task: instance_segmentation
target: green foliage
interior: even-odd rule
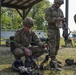
[[[3,6],[2,10],[1,15],[2,13],[1,20],[1,28],[4,29],[17,29],[21,27],[21,24],[22,20],[20,16],[17,11],[11,8],[4,8]]]
[[[2,24],[2,28],[7,29],[9,29],[10,28],[11,20],[6,14],[3,14],[2,17],[1,22],[2,20],[2,22],[1,26]]]
[[[34,6],[33,7],[29,13],[28,16],[32,16],[33,20],[34,18],[35,24],[35,28],[38,30],[45,30],[46,32],[46,26],[44,22],[45,22],[45,9],[50,6],[50,2],[47,0],[45,0],[39,3]]]
[[[50,4],[49,0],[44,0],[39,3],[33,6],[28,15],[26,16],[32,17],[34,19],[35,23],[35,27],[33,27],[33,29],[38,30],[45,30],[46,31],[45,17],[45,9],[50,6]],[[20,16],[17,11],[11,8],[6,8],[2,7],[2,12],[1,13],[2,15],[1,24],[2,22],[1,27],[3,29],[17,29],[22,27],[21,22],[22,24],[22,20]],[[22,11],[21,10],[21,12],[22,12]]]

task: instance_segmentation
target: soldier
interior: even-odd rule
[[[36,57],[34,56],[38,57],[44,53],[43,47],[41,46],[43,46],[40,41],[40,40],[37,36],[32,30],[31,28],[34,26],[34,22],[33,19],[28,17],[29,18],[25,18],[23,22],[23,28],[20,29],[16,31],[14,39],[15,49],[13,52],[14,55],[17,61],[18,59],[20,61],[22,56],[28,57],[32,56]],[[31,43],[33,39],[38,46],[31,46]]]
[[[75,13],[74,18],[75,24],[76,22],[76,15]]]
[[[50,7],[45,10],[45,18],[48,23],[48,28],[47,26],[48,34],[48,38],[49,42],[48,40],[49,44],[53,47],[50,48],[50,55],[51,59],[50,63],[52,62],[55,66],[56,69],[59,70],[60,70],[59,64],[56,58],[57,53],[59,48],[60,36],[59,28],[61,27],[62,23],[62,22],[64,19],[63,13],[61,9],[60,10],[60,6],[65,2],[62,0],[54,0],[54,4]],[[50,64],[50,65],[51,65],[52,64]]]

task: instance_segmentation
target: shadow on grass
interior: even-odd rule
[[[46,68],[42,71],[43,75],[76,75],[76,65],[66,66],[62,66],[62,70],[60,71],[54,70],[56,69],[51,69],[49,68],[49,64],[43,68]]]
[[[74,66],[63,66],[62,68],[63,70],[62,71],[52,70],[48,68],[41,71],[40,70],[36,70],[36,72],[42,73],[44,75],[76,75],[76,66],[72,65]],[[7,67],[9,68],[5,68],[1,70],[0,71],[0,75],[19,75],[19,73],[13,70],[12,67]],[[46,67],[50,66],[48,65],[46,66],[44,67]]]
[[[12,67],[8,67],[10,68],[7,68],[0,70],[0,75],[19,75],[19,73],[13,70]]]
[[[0,71],[0,75],[19,75],[19,73],[14,71],[11,67],[4,69]],[[58,71],[54,71],[44,70],[43,71],[37,70],[36,72],[42,73],[44,75],[54,75],[59,74]]]
[[[76,65],[70,65],[72,66],[65,65],[64,64],[63,69],[66,70],[76,71]]]

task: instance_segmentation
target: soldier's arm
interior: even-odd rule
[[[33,31],[32,33],[32,37],[36,44],[40,47],[44,46],[43,45],[41,42],[41,41],[38,37]]]
[[[64,21],[65,20],[63,12],[60,8],[59,10],[59,14],[60,16],[58,18],[59,21]]]
[[[56,20],[56,16],[54,15],[52,15],[52,10],[49,8],[45,10],[45,18],[47,22],[55,22]]]
[[[16,31],[14,39],[14,44],[16,48],[19,48],[24,49],[25,48],[22,44],[21,46],[20,39],[21,39],[20,36],[19,31],[20,33],[19,29],[18,31]]]
[[[45,17],[46,21],[55,23],[57,21],[61,21],[65,18],[61,17],[63,16],[63,13],[60,9],[60,16],[58,16],[52,15],[53,11],[51,8],[47,8],[49,9],[46,9],[45,13]]]

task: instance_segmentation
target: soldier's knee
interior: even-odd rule
[[[23,53],[22,49],[18,48],[16,48],[13,53],[16,58],[20,58],[21,57],[24,55],[24,51]]]

